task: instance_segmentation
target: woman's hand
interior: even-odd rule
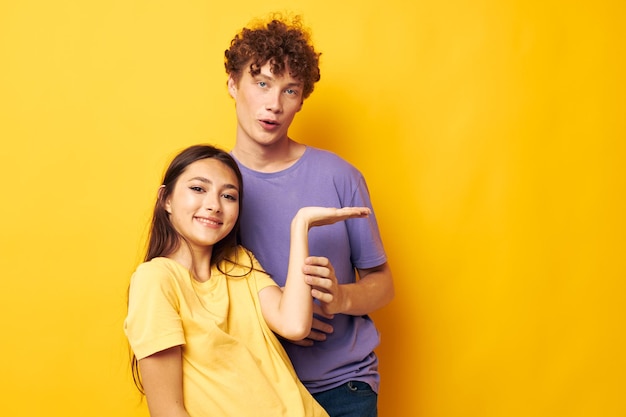
[[[325,207],[312,207],[304,207],[299,210],[293,220],[293,223],[304,222],[309,229],[313,227],[328,225],[351,218],[363,218],[368,216],[371,212],[369,208],[365,207],[345,207],[341,208]]]

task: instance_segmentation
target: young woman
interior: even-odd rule
[[[325,278],[330,274],[326,258],[308,257],[308,232],[309,228],[369,215],[368,208],[333,208],[307,207],[298,211],[291,224],[291,252],[286,283],[282,291],[263,270],[251,253],[236,243],[243,190],[241,172],[229,154],[211,146],[198,145],[187,148],[175,157],[166,171],[155,204],[146,257],[131,278],[125,331],[133,351],[133,373],[136,383],[146,396],[151,416],[183,416],[187,417],[216,416],[266,416],[271,417],[328,416],[299,381],[286,354],[274,333],[291,340],[303,339],[310,332],[312,317],[312,295],[321,300],[331,295],[310,288],[304,281],[309,277]]]

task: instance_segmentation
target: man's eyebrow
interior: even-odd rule
[[[277,80],[273,77],[262,73],[260,73],[256,75],[255,78],[261,78],[268,81],[275,81]],[[297,82],[294,82],[287,84],[287,87],[299,87],[303,85],[303,83],[299,81],[295,81]]]

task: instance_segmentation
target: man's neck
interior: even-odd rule
[[[237,160],[246,167],[255,171],[269,173],[281,171],[293,165],[303,154],[305,150],[305,145],[296,142],[288,138],[286,141],[268,146],[261,146],[257,144],[249,145],[244,145],[241,141],[237,141],[232,151]]]

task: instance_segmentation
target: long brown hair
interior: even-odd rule
[[[154,207],[144,261],[149,261],[157,257],[167,256],[175,252],[184,239],[176,230],[170,221],[169,214],[165,208],[165,203],[173,191],[178,179],[190,164],[202,159],[215,159],[221,162],[231,169],[235,174],[239,183],[239,207],[238,216],[233,228],[227,236],[213,246],[211,260],[211,265],[218,265],[225,259],[228,254],[238,243],[239,220],[243,198],[243,182],[241,173],[235,160],[226,152],[210,145],[194,145],[183,150],[173,159],[164,174]],[[138,360],[132,351],[131,369],[134,382],[140,392],[144,393],[138,366]]]

